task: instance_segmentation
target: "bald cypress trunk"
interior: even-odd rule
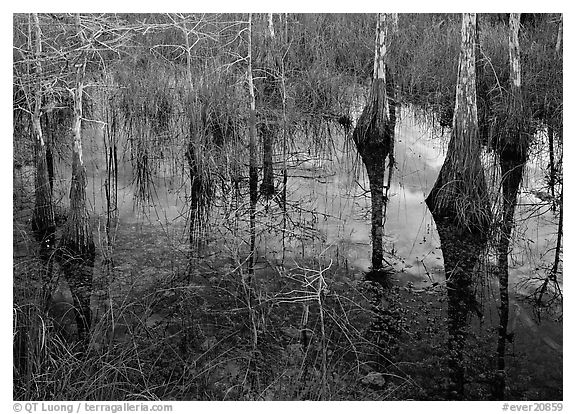
[[[474,311],[481,316],[481,311],[476,301],[473,288],[474,281],[473,274],[480,252],[485,248],[487,241],[486,235],[490,221],[490,213],[486,183],[480,157],[481,148],[479,139],[476,94],[476,14],[462,14],[462,33],[452,132],[445,161],[430,193],[426,199],[426,203],[432,214],[440,237],[447,283],[448,307],[448,341],[449,355],[448,362],[451,380],[449,388],[449,398],[462,399],[465,395],[465,347],[467,328],[470,311]]]
[[[561,51],[563,40],[563,16],[561,13],[560,18],[559,25],[557,34],[557,38],[556,42],[555,49],[557,53],[560,53]]]
[[[52,196],[52,189],[50,177],[50,169],[47,146],[44,138],[41,120],[42,90],[41,82],[42,72],[41,54],[42,55],[41,33],[38,15],[32,13],[32,21],[34,37],[35,74],[37,80],[34,91],[34,106],[32,116],[32,129],[34,140],[36,173],[35,178],[35,203],[32,221],[32,228],[36,239],[39,243],[39,253],[41,265],[42,295],[42,306],[48,308],[53,289],[52,282],[52,258],[56,240],[55,235],[56,228]],[[32,42],[32,29],[30,33]]]
[[[487,188],[483,169],[480,159],[481,146],[478,134],[478,119],[477,114],[475,57],[476,23],[476,14],[463,14],[462,33],[455,106],[452,132],[445,161],[438,177],[430,193],[425,200],[434,217],[448,217],[455,220],[459,229],[463,231],[483,233],[487,228],[490,221],[490,213]]]
[[[387,79],[386,57],[388,37],[387,32],[388,20],[386,14],[379,14],[377,23],[373,81],[368,101],[353,132],[353,139],[357,149],[366,168],[369,180],[371,199],[372,271],[377,271],[383,268],[383,246],[384,220],[383,208],[385,204],[384,193],[384,182],[386,159],[393,151],[395,120],[394,104],[390,101],[393,88],[390,75]],[[390,156],[389,163],[393,162],[394,157]]]
[[[258,350],[258,342],[257,315],[253,306],[254,300],[252,285],[254,281],[254,266],[256,259],[256,207],[258,199],[258,180],[257,157],[256,114],[256,106],[252,66],[252,15],[250,13],[248,23],[248,54],[247,59],[248,63],[247,74],[249,98],[249,118],[248,122],[249,130],[249,189],[250,205],[249,209],[250,221],[250,251],[248,259],[248,278],[242,277],[242,283],[249,315],[249,319],[251,334],[252,346],[250,358],[248,364],[247,381],[249,385],[248,395],[259,382],[259,371],[256,365],[256,357]]]
[[[37,239],[41,244],[41,250],[44,251],[49,247],[54,245],[55,222],[53,209],[52,196],[47,159],[47,148],[43,134],[41,123],[42,88],[40,80],[42,75],[41,53],[42,55],[41,34],[38,15],[33,13],[32,18],[33,22],[35,66],[35,73],[37,80],[34,92],[34,107],[32,115],[32,129],[35,146],[35,161],[36,166],[35,185],[35,205],[33,214],[32,225]]]
[[[36,81],[32,88],[33,108],[31,108],[31,129],[34,146],[35,176],[35,201],[32,219],[32,230],[39,245],[40,270],[42,285],[40,307],[48,308],[52,292],[52,255],[54,247],[56,226],[53,209],[52,194],[49,178],[46,154],[46,146],[41,122],[42,90],[41,78],[43,69],[41,60],[42,52],[41,33],[38,15],[34,13],[29,16],[28,33],[28,47],[34,58],[34,75],[28,65],[28,75]],[[33,326],[27,312],[16,312],[14,323],[13,352],[14,372],[23,377],[31,377],[33,363],[30,350],[34,345],[30,339],[33,335]]]
[[[552,211],[555,212],[556,210],[556,204],[557,204],[555,191],[556,181],[555,154],[554,156],[554,129],[552,125],[552,120],[549,120],[547,130],[548,139],[549,161],[549,177],[548,184],[550,195],[552,198]]]
[[[517,202],[517,195],[522,179],[524,169],[528,156],[528,150],[530,135],[524,120],[521,84],[520,48],[518,36],[520,25],[520,13],[511,13],[509,21],[509,45],[510,99],[506,118],[502,122],[503,126],[497,139],[497,148],[502,176],[503,214],[501,222],[500,237],[498,245],[498,271],[500,291],[499,327],[498,332],[499,336],[497,350],[498,359],[497,364],[497,382],[494,394],[497,399],[505,399],[506,380],[505,369],[506,342],[508,338],[509,299],[508,284],[508,258],[512,230],[514,226],[514,215]]]
[[[202,174],[198,151],[195,146],[199,145],[198,133],[194,130],[194,126],[190,125],[190,136],[186,156],[189,167],[191,183],[190,200],[190,214],[189,239],[191,250],[191,255],[200,248],[200,240],[203,211],[207,201],[205,196],[203,179]]]
[[[46,157],[46,164],[48,176],[50,187],[51,192],[53,193],[54,175],[54,159],[53,152],[55,131],[56,125],[54,124],[50,113],[44,113],[40,120],[44,119],[43,126],[41,121],[41,123],[44,139],[45,137]]]
[[[276,68],[274,55],[275,41],[275,36],[273,22],[273,16],[270,12],[268,15],[268,23],[264,41],[264,49],[265,57],[264,61],[265,69],[265,76],[261,104],[262,112],[268,114],[260,125],[260,132],[262,137],[263,149],[263,178],[260,187],[260,193],[266,197],[272,197],[275,193],[273,162],[273,158],[274,138],[278,130],[276,117],[272,113],[271,109],[275,107],[276,101],[277,89],[275,76]]]
[[[89,214],[86,204],[86,169],[83,161],[82,146],[82,105],[86,59],[83,55],[76,67],[76,79],[73,97],[74,112],[72,127],[73,134],[72,151],[72,175],[70,193],[70,206],[68,218],[61,237],[59,259],[71,290],[75,306],[76,319],[79,339],[83,340],[87,338],[91,323],[90,297],[92,290],[92,278],[95,254],[95,248]],[[85,45],[87,42],[80,21],[80,16],[76,15],[76,22],[79,35]]]
[[[248,262],[248,269],[250,278],[252,278],[254,271],[256,236],[256,206],[258,198],[258,178],[257,155],[256,122],[256,107],[252,68],[252,14],[249,18],[248,47],[248,67],[247,72],[249,95],[249,177],[250,217],[250,256]]]
[[[42,131],[38,120],[33,119],[33,132],[35,139],[36,174],[35,179],[35,205],[33,215],[32,224],[37,240],[45,246],[53,245],[54,238],[55,224],[51,191],[46,154],[46,146],[42,135]]]

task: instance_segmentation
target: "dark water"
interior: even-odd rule
[[[339,136],[330,150],[319,156],[293,152],[289,159],[288,199],[293,201],[291,215],[300,224],[292,228],[282,244],[279,214],[262,214],[275,208],[269,203],[259,203],[258,244],[259,265],[284,261],[298,262],[310,257],[321,259],[345,271],[347,279],[361,281],[370,264],[370,234],[368,181],[346,138]],[[392,182],[385,228],[385,258],[394,268],[393,284],[403,289],[402,297],[411,298],[412,293],[431,296],[430,302],[441,308],[445,280],[442,252],[436,226],[423,200],[432,187],[444,160],[448,136],[441,136],[424,127],[409,112],[405,111],[397,125],[395,155],[397,163]],[[543,185],[546,160],[537,158],[527,168],[516,216],[517,221],[510,258],[510,293],[511,301],[510,330],[516,334],[508,359],[511,381],[524,382],[534,389],[533,398],[561,398],[562,323],[549,316],[539,317],[523,299],[535,288],[530,279],[553,262],[557,222],[552,213],[538,206],[541,202],[532,194]],[[102,267],[95,266],[95,279],[102,282],[93,297],[93,308],[105,310],[107,305],[102,298],[121,297],[135,287],[148,285],[182,270],[187,263],[189,252],[187,225],[189,180],[186,171],[177,170],[166,160],[154,173],[154,190],[150,201],[136,205],[132,171],[127,162],[121,164],[118,186],[118,221],[114,271],[122,277],[108,280]],[[102,131],[97,127],[87,137],[84,150],[89,179],[88,196],[94,219],[96,245],[102,247],[106,214],[103,184],[105,176],[103,157]],[[216,240],[222,251],[209,250],[211,254],[241,257],[247,251],[233,229],[244,235],[248,224],[236,215],[234,202],[228,201],[214,206],[210,215],[211,238]],[[497,325],[498,280],[489,271],[496,258],[488,256],[482,260],[484,271],[480,271],[476,291],[483,308],[483,320],[470,321],[470,329],[479,336]],[[484,161],[488,171],[488,182],[496,182],[494,160],[487,154]],[[56,194],[65,200],[69,183],[64,179],[56,183]],[[63,302],[71,301],[63,281],[56,296]],[[68,166],[59,164],[60,177],[69,177]],[[163,314],[150,315],[150,321],[162,320]],[[497,346],[494,342],[481,345],[488,350]]]

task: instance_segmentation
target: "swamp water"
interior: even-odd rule
[[[279,277],[285,268],[293,267],[313,274],[316,265],[335,272],[333,280],[325,279],[328,291],[338,284],[360,285],[370,264],[370,204],[367,177],[349,139],[340,136],[334,138],[335,144],[321,156],[289,151],[287,199],[289,220],[284,231],[280,206],[272,200],[258,202],[256,275],[261,279]],[[442,251],[435,224],[424,200],[433,185],[444,160],[448,137],[435,137],[408,113],[404,113],[397,125],[395,152],[396,162],[387,209],[384,240],[385,258],[395,271],[392,281],[405,305],[420,320],[409,337],[413,348],[426,355],[430,340],[414,345],[427,333],[429,323],[438,322],[440,331],[446,328],[445,280]],[[188,173],[163,162],[155,172],[150,201],[136,205],[130,162],[120,163],[118,187],[118,218],[113,260],[107,267],[96,265],[94,275],[97,288],[93,298],[95,313],[108,311],[110,300],[120,302],[135,292],[154,291],[154,286],[187,273],[190,265],[190,247],[188,241],[189,182]],[[507,346],[510,387],[518,390],[516,396],[537,399],[562,399],[562,322],[557,320],[561,310],[551,314],[537,315],[523,299],[533,291],[532,276],[545,271],[553,262],[557,220],[532,193],[543,186],[545,160],[537,158],[527,168],[516,215],[517,221],[510,261],[510,284],[511,312],[509,325],[514,332],[514,342]],[[248,249],[247,196],[240,200],[217,201],[211,209],[205,231],[206,242],[193,261],[193,273],[217,285],[224,272],[227,277],[244,265]],[[490,273],[494,260],[488,257],[483,260],[475,290],[483,309],[482,318],[472,317],[470,328],[484,354],[494,353],[496,347],[498,278]],[[88,134],[84,147],[88,178],[88,198],[94,218],[96,245],[102,247],[104,238],[105,202],[103,185],[105,177],[101,131],[96,127],[94,134]],[[420,355],[416,352],[401,371],[418,382],[418,369],[424,377],[432,367],[418,367]],[[155,310],[146,312],[146,326],[153,327],[170,319],[169,313]],[[64,280],[53,298],[62,306],[72,302]],[[114,335],[117,340],[126,340],[129,323],[118,322]],[[25,179],[34,177],[25,167],[15,178],[15,193]],[[200,347],[209,349],[217,339],[217,330],[207,333]],[[70,181],[57,182],[57,193],[65,197]],[[17,214],[15,197],[15,228],[25,219],[21,210]],[[60,177],[69,177],[68,167],[60,166]],[[281,164],[275,165],[277,183],[281,178]],[[17,235],[15,230],[15,251],[23,252],[22,242],[17,247]],[[202,288],[192,280],[187,289]],[[471,387],[483,381],[476,378],[470,380]],[[270,285],[268,294],[274,297],[274,285]],[[490,158],[486,155],[485,164],[490,166]],[[476,398],[485,394],[470,392]],[[473,354],[468,363],[474,365]],[[217,190],[217,199],[224,190]],[[469,375],[476,375],[473,366]],[[427,307],[426,316],[420,313]]]

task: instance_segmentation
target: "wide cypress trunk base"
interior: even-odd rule
[[[386,83],[384,79],[374,79],[369,100],[360,117],[353,133],[353,140],[364,164],[369,178],[371,197],[371,209],[372,263],[372,272],[383,268],[383,209],[385,201],[384,196],[384,181],[386,160],[393,148],[394,134],[394,119],[386,108],[394,105],[389,105],[387,96]]]

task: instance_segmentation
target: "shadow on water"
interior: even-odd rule
[[[370,224],[368,212],[370,200],[361,190],[368,188],[368,179],[357,171],[350,154],[346,152],[344,139],[338,138],[333,154],[325,159],[293,156],[288,164],[290,174],[288,191],[289,199],[299,201],[291,217],[306,226],[292,229],[298,237],[288,238],[284,252],[274,229],[273,213],[259,217],[266,230],[258,236],[259,254],[274,262],[285,255],[290,262],[320,255],[333,256],[350,278],[362,277],[380,286],[374,299],[387,304],[395,303],[394,312],[390,308],[376,317],[386,328],[403,335],[410,333],[405,350],[396,355],[388,354],[390,361],[411,361],[416,368],[409,374],[431,389],[440,384],[435,394],[429,391],[424,398],[460,399],[467,398],[491,398],[494,353],[498,339],[495,329],[497,325],[497,293],[490,290],[497,282],[478,269],[486,243],[486,236],[460,234],[449,221],[433,220],[423,198],[430,190],[444,160],[443,139],[434,139],[407,113],[398,125],[396,153],[397,168],[392,185],[385,235],[386,256],[393,266],[392,272],[369,272],[370,258]],[[522,397],[522,389],[541,389],[548,379],[527,381],[525,374],[551,363],[555,366],[559,358],[540,341],[542,326],[528,325],[530,309],[520,303],[516,305],[522,312],[516,325],[516,342],[507,354],[510,382],[516,396]],[[545,215],[524,219],[529,214],[530,198],[526,190],[517,215],[524,231],[519,240],[511,245],[510,282],[512,293],[518,293],[518,282],[535,268],[535,260],[547,261],[548,232],[554,225],[546,224]],[[177,222],[187,202],[177,194],[158,185],[158,210],[162,212],[167,240],[178,238]],[[220,240],[218,249],[230,248],[238,238],[221,229],[232,227],[224,216],[214,213],[212,226]],[[120,216],[126,228],[118,238],[126,239],[131,231],[138,231],[142,219],[126,202],[120,209]],[[548,393],[538,394],[547,399],[559,395],[553,385]],[[525,179],[527,190],[539,178],[532,175]],[[403,311],[411,312],[411,319],[401,322]],[[131,197],[129,189],[124,187],[122,200]],[[559,325],[550,322],[548,328],[558,333]],[[479,283],[486,291],[481,298],[477,292]],[[159,247],[155,245],[144,251],[151,253]],[[546,363],[540,360],[537,354],[546,355]],[[429,330],[436,331],[433,337],[427,337]],[[415,290],[404,291],[411,283]],[[414,291],[423,289],[424,293],[416,295]],[[529,247],[524,239],[533,240]],[[412,300],[421,301],[417,308]]]
[[[71,254],[67,249],[63,249],[57,254],[62,272],[68,283],[72,296],[74,308],[74,315],[76,323],[78,338],[83,346],[89,338],[92,322],[91,297],[93,293],[93,278],[95,257],[94,253],[81,255],[75,254]]]
[[[419,373],[417,365],[398,374],[411,376],[424,385],[429,381],[438,384],[425,391],[426,398],[460,400],[470,398],[467,392],[469,387],[478,387],[478,371],[483,378],[489,370],[488,366],[474,367],[479,358],[487,358],[478,354],[478,348],[485,346],[472,343],[477,337],[474,330],[481,329],[484,316],[483,307],[477,297],[480,274],[477,267],[488,242],[486,236],[461,232],[451,221],[438,219],[437,224],[446,272],[446,284],[444,289],[414,288],[414,283],[403,280],[403,276],[392,269],[365,272],[365,278],[372,296],[373,316],[369,330],[378,337],[386,336],[385,347],[380,351],[390,359],[379,363],[385,366],[411,364],[413,357],[416,364],[431,364]],[[404,351],[391,354],[392,344],[400,344]],[[414,344],[414,338],[423,338],[425,331],[430,336],[421,344]],[[482,393],[475,389],[472,395],[476,396]],[[425,373],[437,365],[439,369]],[[423,347],[427,357],[420,355]],[[489,348],[481,352],[490,353]],[[474,323],[475,318],[480,324]]]
[[[466,337],[472,313],[481,319],[483,315],[481,307],[476,298],[475,291],[475,268],[479,260],[482,251],[486,248],[487,240],[485,235],[460,231],[451,220],[444,220],[436,218],[436,223],[441,243],[441,248],[443,252],[446,277],[446,289],[448,300],[448,332],[449,336],[447,346],[449,355],[450,381],[449,392],[454,399],[465,399],[466,369],[465,353],[466,345]]]
[[[294,227],[283,252],[272,203],[268,214],[258,216],[263,229],[258,237],[259,267],[275,265],[284,254],[287,263],[302,262],[311,257],[333,258],[346,283],[364,280],[379,286],[372,294],[382,312],[368,313],[380,326],[372,332],[379,336],[382,346],[380,366],[402,378],[410,378],[410,388],[398,397],[431,399],[488,398],[497,340],[497,314],[495,289],[483,298],[478,293],[481,238],[464,236],[454,231],[450,222],[434,221],[424,202],[443,161],[442,139],[434,139],[406,113],[397,127],[396,166],[390,196],[384,243],[386,259],[393,265],[391,272],[368,272],[370,261],[370,240],[369,199],[361,189],[368,189],[368,180],[355,169],[353,158],[344,150],[345,138],[337,138],[334,153],[324,159],[293,156],[288,164],[288,214],[301,227]],[[188,177],[157,173],[154,206],[146,213],[134,207],[135,190],[130,186],[131,172],[120,169],[118,183],[118,231],[110,280],[99,264],[102,248],[98,246],[94,272],[94,291],[101,290],[95,285],[107,283],[111,301],[121,301],[138,289],[153,288],[187,267],[190,198]],[[521,300],[527,285],[517,285],[541,263],[551,263],[548,249],[556,223],[550,215],[544,214],[523,220],[516,233],[517,241],[511,245],[510,275],[511,313],[510,331],[516,333],[507,353],[507,372],[511,398],[558,399],[561,395],[561,325],[549,318],[540,324]],[[209,227],[216,242],[207,243],[206,255],[198,258],[199,273],[206,274],[209,283],[217,287],[226,268],[223,260],[214,259],[241,253],[242,237],[231,234],[239,228],[243,232],[243,222],[229,224],[221,206],[215,205]],[[107,173],[98,168],[102,160],[87,158],[89,179],[88,196],[94,220],[105,222],[107,209],[101,188]],[[530,193],[523,191],[516,217],[529,217]],[[102,138],[96,133],[89,141],[96,147]],[[92,294],[92,312],[100,305]],[[494,287],[498,281],[490,278],[486,285]],[[69,186],[56,180],[55,189]],[[545,343],[560,344],[560,350],[552,348]],[[524,182],[528,190],[532,178],[528,177]],[[99,154],[100,149],[94,148],[87,154]],[[204,303],[208,300],[199,293],[198,300]],[[337,282],[327,278],[328,288]],[[269,284],[277,276],[271,276],[264,281]],[[73,301],[66,292],[66,302]],[[230,212],[238,209],[231,203]],[[369,320],[362,328],[368,330]],[[15,220],[20,217],[15,208]]]

